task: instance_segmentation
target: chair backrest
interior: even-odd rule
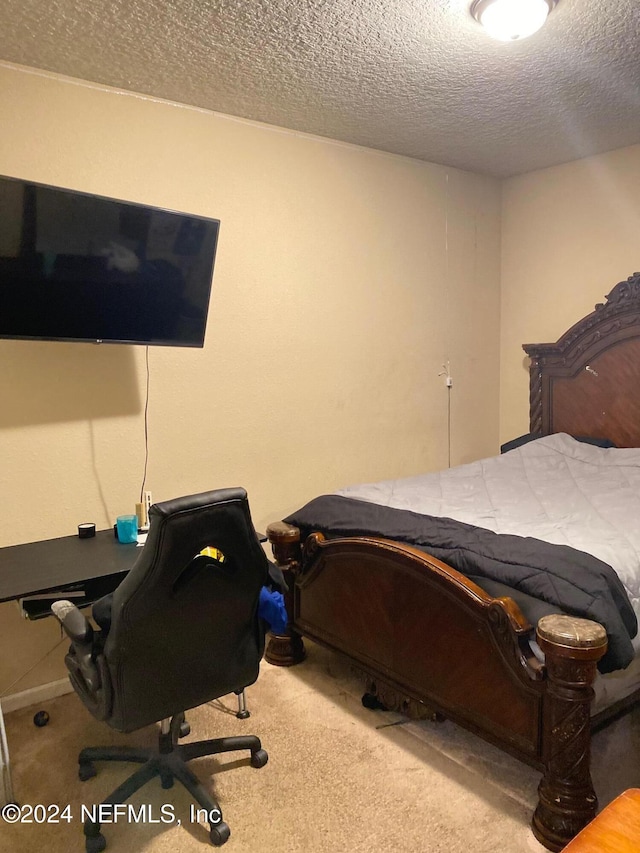
[[[256,681],[264,646],[264,631],[257,612],[261,586],[267,582],[268,562],[252,524],[246,490],[239,488],[213,491],[156,504],[150,509],[150,528],[147,541],[131,571],[114,593],[110,628],[103,651],[111,682],[113,699],[110,715],[105,721],[120,731],[130,731],[240,689]]]

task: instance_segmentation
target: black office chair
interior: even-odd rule
[[[240,488],[219,490],[160,503],[151,507],[149,536],[133,568],[108,600],[94,604],[94,617],[103,630],[96,631],[82,613],[70,602],[56,602],[52,608],[72,642],[66,661],[72,686],[93,715],[118,731],[127,733],[161,720],[158,751],[126,747],[84,748],[79,755],[79,778],[84,781],[95,774],[94,761],[129,761],[143,764],[102,803],[107,807],[123,803],[152,777],[159,776],[163,788],[170,788],[178,778],[209,816],[210,841],[218,847],[230,837],[229,827],[222,820],[219,806],[186,765],[196,757],[249,748],[251,766],[264,767],[268,758],[257,736],[228,737],[178,745],[178,738],[187,732],[184,711],[230,693],[243,694],[244,688],[256,681],[264,648],[264,626],[257,613],[261,587],[267,582],[268,562],[253,527],[246,492]],[[86,853],[99,853],[107,846],[98,821],[85,820]]]

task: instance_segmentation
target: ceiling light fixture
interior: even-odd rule
[[[543,26],[549,14],[556,4],[558,0],[474,0],[470,8],[471,14],[485,29],[490,36],[503,41],[511,41],[525,38],[533,34]]]

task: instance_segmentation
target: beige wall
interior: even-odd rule
[[[242,485],[248,488],[256,527],[263,528],[312,497],[347,483],[411,474],[495,453],[498,441],[500,190],[498,183],[475,175],[0,65],[0,113],[7,118],[0,136],[0,173],[219,218],[221,227],[206,343],[203,350],[150,348],[149,457],[147,484],[156,500],[218,487]],[[119,513],[132,511],[141,489],[144,457],[143,411],[145,388],[144,348],[0,341],[0,481],[2,489],[0,545],[73,533],[81,520],[107,527]],[[51,619],[35,625],[21,622],[12,604],[0,606],[0,691],[16,691],[62,675],[62,648],[20,679],[60,636]],[[450,393],[438,373],[448,360],[455,383]],[[450,449],[448,394],[451,402]]]
[[[575,322],[593,310],[596,303],[602,302],[614,285],[640,269],[640,145],[507,180],[503,185],[501,308],[501,442],[528,431],[528,361],[521,347],[523,343],[553,342]]]
[[[0,65],[0,108],[9,117],[0,136],[0,173],[217,217],[222,222],[206,346],[203,350],[150,349],[149,466],[147,484],[156,499],[238,483],[249,489],[256,527],[263,528],[314,495],[347,483],[413,473],[468,461],[496,451],[498,440],[506,440],[528,429],[528,373],[521,343],[553,340],[640,265],[640,145],[515,178],[499,184],[475,175]],[[0,480],[2,499],[0,545],[71,533],[82,519],[106,526],[137,501],[143,473],[144,349],[0,341]],[[14,605],[0,605],[0,695],[63,676],[62,646],[37,663],[60,639],[53,620],[24,624]],[[439,372],[448,360],[455,383],[449,397]]]

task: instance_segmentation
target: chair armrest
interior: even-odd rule
[[[72,643],[80,645],[92,644],[93,640],[94,632],[93,628],[82,612],[74,604],[67,600],[61,600],[53,603],[51,609],[53,613],[62,625],[62,627]]]
[[[65,660],[73,684],[80,693],[90,697],[90,701],[95,701],[98,692],[102,685],[102,678],[99,662],[95,661],[94,629],[81,611],[72,603],[66,600],[62,600],[53,603],[51,609],[61,625],[71,642],[71,646]]]

